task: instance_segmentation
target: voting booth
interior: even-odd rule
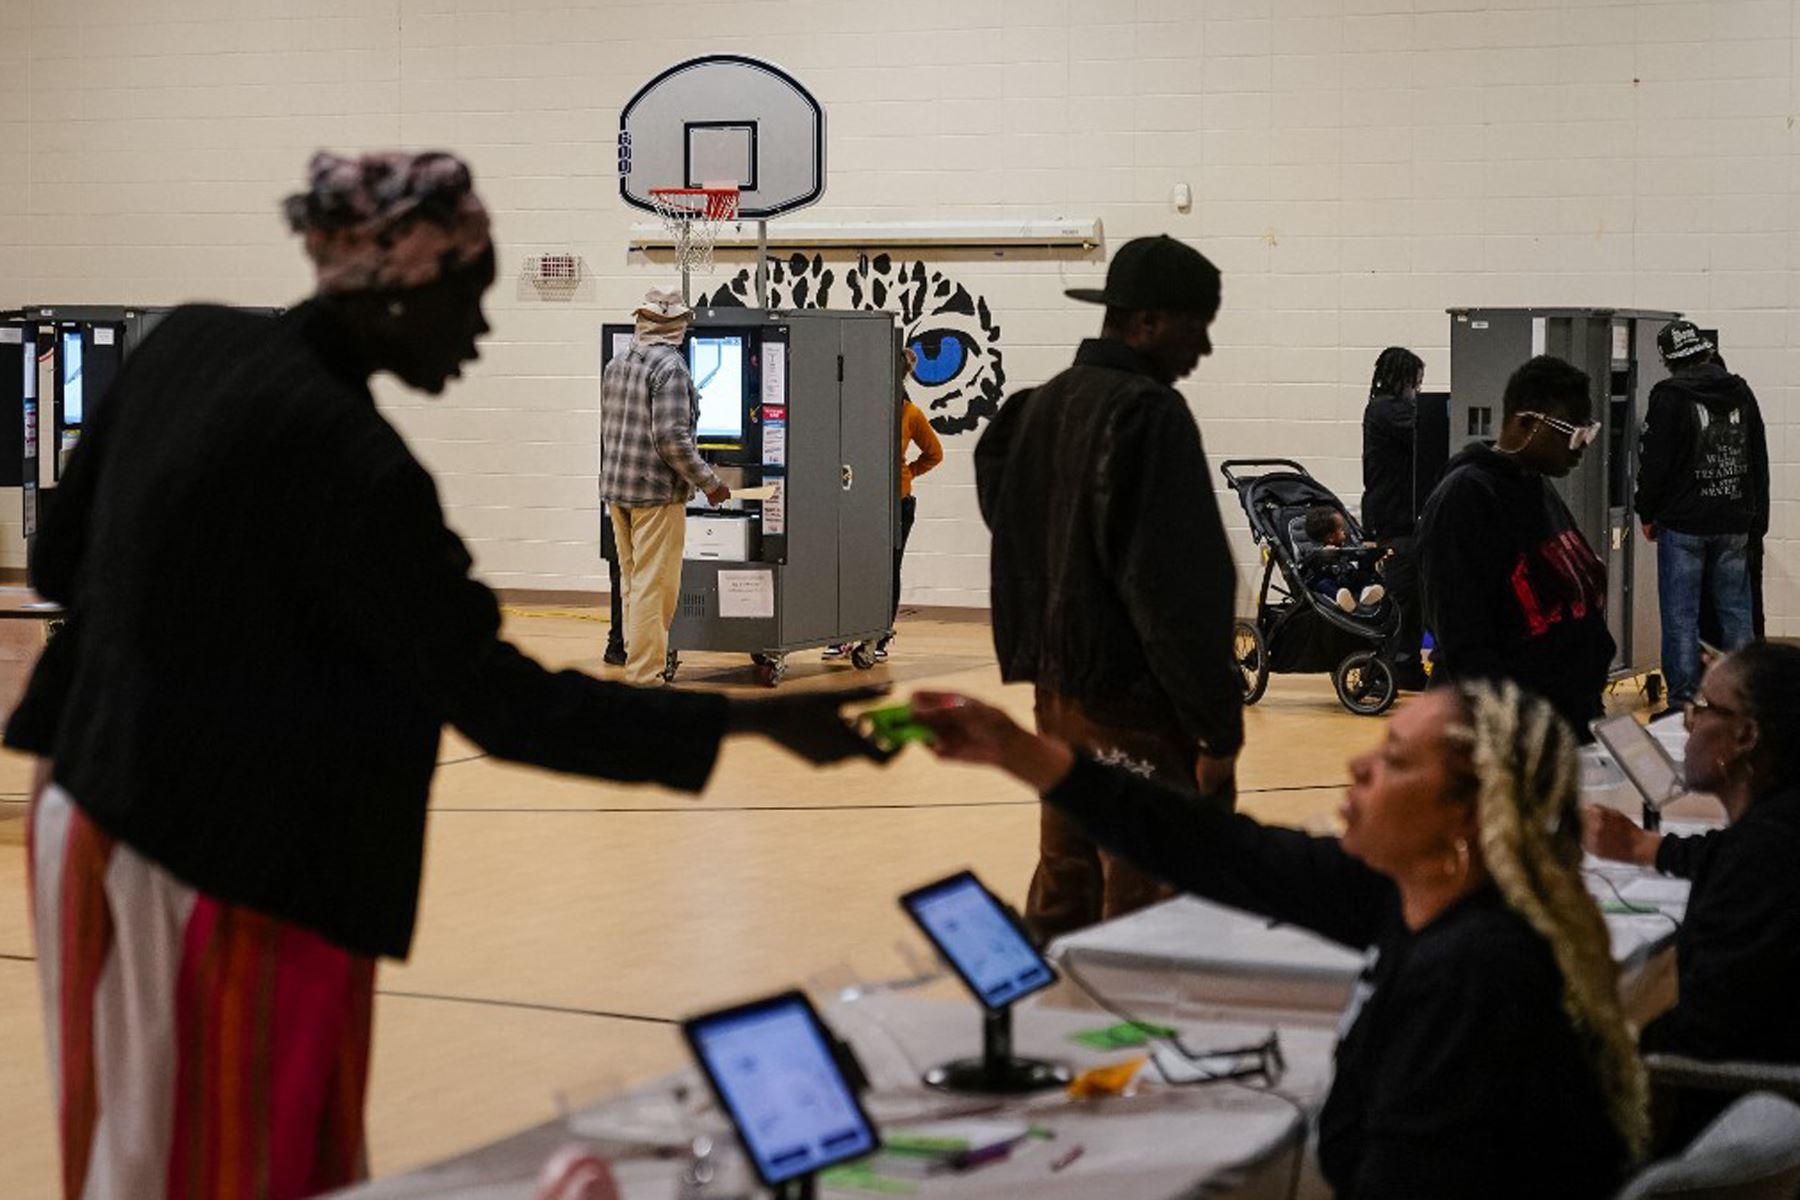
[[[893,554],[898,534],[898,339],[893,316],[883,311],[698,309],[683,348],[701,400],[695,443],[735,495],[719,509],[697,496],[689,506],[681,592],[670,640],[672,657],[682,651],[742,652],[751,656],[763,684],[779,683],[789,652],[834,644],[872,642],[888,631],[893,602]],[[620,324],[603,328],[603,362],[631,345],[632,326]],[[603,522],[602,549],[611,557],[610,522]],[[873,666],[872,655],[857,654],[858,667]]]

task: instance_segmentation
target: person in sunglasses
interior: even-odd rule
[[[1795,996],[1800,994],[1800,647],[1757,641],[1713,664],[1683,710],[1689,733],[1682,771],[1687,789],[1718,796],[1730,822],[1725,828],[1692,836],[1664,835],[1643,830],[1622,813],[1593,805],[1583,810],[1585,848],[1599,857],[1636,863],[1693,883],[1684,919],[1677,933],[1678,1003],[1643,1030],[1642,1048],[1707,1059],[1800,1063],[1800,1021],[1795,1014]],[[1666,1150],[1685,1143],[1733,1098],[1729,1093],[1678,1092],[1663,1143]]]
[[[1539,355],[1510,376],[1503,394],[1503,424],[1496,442],[1473,444],[1449,462],[1446,474],[1427,501],[1420,533],[1420,576],[1426,627],[1434,633],[1434,683],[1507,678],[1546,698],[1583,739],[1591,739],[1588,723],[1602,713],[1602,695],[1616,647],[1606,623],[1607,571],[1549,480],[1569,475],[1599,432],[1591,417],[1590,380],[1585,372],[1560,359]]]
[[[1753,603],[1749,564],[1750,544],[1767,532],[1769,516],[1769,472],[1766,433],[1757,400],[1749,385],[1718,362],[1714,347],[1690,321],[1672,321],[1658,333],[1658,348],[1670,375],[1652,388],[1642,433],[1640,460],[1634,504],[1646,538],[1655,543],[1661,628],[1661,664],[1667,684],[1668,714],[1680,714],[1686,701],[1695,695],[1701,676],[1700,626],[1703,596],[1712,602],[1720,645],[1729,652],[1754,637]]]

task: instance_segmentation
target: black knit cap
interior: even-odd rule
[[[1212,312],[1217,310],[1221,294],[1221,272],[1200,251],[1168,235],[1133,239],[1120,246],[1109,265],[1105,289],[1070,288],[1064,293],[1073,299],[1131,310],[1151,310],[1189,312]]]

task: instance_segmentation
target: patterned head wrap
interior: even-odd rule
[[[305,248],[316,269],[319,293],[414,287],[432,282],[442,274],[446,254],[459,266],[478,258],[490,245],[488,214],[473,190],[470,172],[463,162],[447,152],[375,152],[353,159],[320,151],[309,161],[307,190],[288,197],[282,206],[291,229],[304,237]]]

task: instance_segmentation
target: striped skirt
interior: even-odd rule
[[[57,1096],[64,1200],[297,1200],[364,1178],[363,1110],[369,1057],[374,960],[348,952],[303,929],[197,892],[99,830],[59,787],[50,784],[37,798],[31,819],[28,850],[51,1076]]]

